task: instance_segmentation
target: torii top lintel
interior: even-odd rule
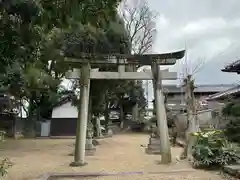
[[[71,65],[84,64],[84,63],[97,64],[115,64],[120,65],[129,64],[150,65],[154,62],[155,62],[159,65],[174,65],[176,62],[176,60],[183,58],[185,54],[185,50],[180,51],[161,54],[145,54],[141,55],[121,54],[95,54],[79,53],[81,54],[66,57],[65,62]]]

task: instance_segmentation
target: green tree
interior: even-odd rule
[[[74,57],[79,55],[77,53],[81,52],[105,54],[112,53],[129,53],[129,46],[127,37],[124,31],[124,24],[117,17],[107,25],[100,28],[95,28],[89,25],[87,26],[82,26],[82,29],[77,30],[67,33],[66,37],[67,35],[65,46],[65,55]],[[98,116],[104,114],[104,111],[107,103],[108,105],[111,98],[112,100],[112,95],[114,94],[115,88],[121,82],[114,80],[91,80],[90,96],[93,103],[92,111],[93,115]],[[118,67],[114,66],[99,66],[100,70],[105,71],[109,70],[112,71],[116,71]],[[106,97],[109,99],[106,101]]]
[[[1,86],[7,88],[18,99],[24,98],[29,101],[29,113],[33,114],[36,113],[39,114],[39,106],[45,103],[49,103],[55,98],[49,98],[56,94],[60,81],[64,74],[65,70],[63,63],[63,55],[62,51],[67,33],[79,28],[90,24],[93,27],[100,27],[107,24],[115,14],[118,1],[108,1],[94,2],[89,0],[83,1],[76,1],[71,0],[67,1],[44,1],[16,0],[8,0],[0,3],[0,16],[1,32],[0,37],[1,67]],[[29,121],[25,124],[34,124],[30,114]],[[96,17],[96,11],[98,15]],[[38,108],[38,113],[36,111]]]

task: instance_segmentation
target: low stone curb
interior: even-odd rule
[[[126,175],[139,174],[143,174],[143,172],[131,172],[115,173],[102,173],[98,172],[100,173],[48,173],[43,175],[36,179],[37,180],[50,180],[50,178],[77,178],[86,177],[90,177],[94,178],[92,177],[108,176]]]
[[[77,137],[75,136],[51,136],[48,138],[53,139],[75,139]]]
[[[240,178],[240,165],[226,165],[228,166],[224,166],[223,171],[224,169],[224,172],[229,174],[238,178]]]
[[[193,172],[196,170],[190,169],[180,169],[176,170],[169,171],[151,172],[129,172],[111,173],[103,173],[99,172],[87,173],[48,173],[43,175],[36,179],[37,180],[50,180],[50,178],[79,178],[90,177],[95,178],[93,177],[108,176],[119,176],[136,175],[142,175],[146,174],[153,175],[167,174],[182,173],[186,173]]]

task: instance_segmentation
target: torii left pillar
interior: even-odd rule
[[[76,167],[80,166],[83,166],[87,164],[85,160],[85,155],[86,135],[87,131],[88,115],[88,111],[89,105],[88,107],[89,102],[90,84],[90,74],[91,68],[89,63],[87,64],[83,64],[81,69],[80,84],[80,96],[79,113],[78,117],[76,134],[75,147],[74,161],[69,165],[72,166]]]

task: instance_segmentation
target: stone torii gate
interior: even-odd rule
[[[156,115],[160,134],[161,158],[162,163],[166,164],[171,162],[171,152],[169,140],[168,130],[165,107],[164,106],[164,99],[162,89],[162,80],[177,80],[177,72],[161,71],[159,69],[159,65],[174,65],[178,59],[184,58],[185,50],[176,52],[163,54],[152,54],[136,55],[114,54],[109,55],[97,54],[88,54],[82,53],[79,55],[73,57],[75,58],[66,58],[65,62],[71,66],[71,70],[66,73],[66,79],[80,79],[80,105],[79,115],[77,123],[78,130],[80,126],[80,132],[76,132],[75,153],[74,157],[74,161],[69,165],[74,166],[82,166],[87,164],[85,161],[85,148],[87,127],[88,117],[88,111],[90,84],[90,79],[104,79],[139,80],[153,80],[154,93],[156,108]],[[135,65],[150,65],[152,72],[125,72],[125,66],[130,64]],[[91,69],[91,65],[95,66],[98,65],[118,65],[118,72],[113,72],[95,71]]]

